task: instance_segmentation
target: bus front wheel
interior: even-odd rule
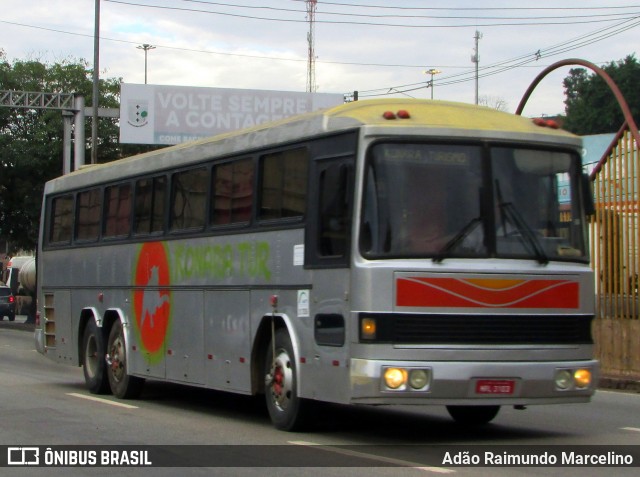
[[[89,391],[94,394],[106,394],[109,390],[109,384],[106,372],[104,342],[101,329],[96,324],[94,320],[90,319],[84,330],[82,343],[83,357],[83,369],[86,385]]]
[[[500,406],[447,406],[447,409],[451,417],[457,422],[461,424],[473,426],[487,424],[496,417],[500,409]]]
[[[109,336],[107,347],[108,352],[106,361],[107,365],[107,372],[109,385],[114,396],[123,399],[130,399],[138,397],[142,389],[144,383],[144,379],[127,374],[127,357],[124,332],[121,321],[116,321],[112,327]]]
[[[309,410],[311,403],[297,396],[297,387],[298,373],[290,337],[286,329],[280,329],[275,332],[267,351],[265,366],[265,393],[267,409],[274,426],[280,430],[291,431],[301,430],[308,423]]]

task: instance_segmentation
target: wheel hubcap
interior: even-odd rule
[[[271,375],[272,379],[270,391],[275,405],[281,410],[285,410],[289,404],[292,396],[293,374],[290,357],[285,350],[279,350],[276,358],[273,363]]]
[[[121,336],[118,336],[111,345],[109,354],[110,360],[110,368],[113,378],[117,381],[121,381],[124,376],[124,361],[125,359],[123,342]]]
[[[87,342],[85,353],[85,361],[86,365],[85,368],[87,373],[89,377],[94,378],[96,375],[98,365],[97,346],[97,342],[95,336],[90,336]]]

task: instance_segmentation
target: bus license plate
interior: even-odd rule
[[[476,384],[476,393],[479,394],[504,395],[510,395],[514,393],[515,387],[515,380],[490,380],[486,379],[484,380],[478,380]]]

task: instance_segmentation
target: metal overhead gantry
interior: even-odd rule
[[[85,164],[85,119],[87,115],[92,116],[94,108],[90,107],[85,108],[83,96],[70,93],[55,93],[0,90],[0,107],[31,109],[37,109],[58,110],[62,112],[64,129],[63,134],[63,174],[68,174],[71,170],[71,130],[72,122],[75,126],[74,157],[74,170],[78,169]],[[117,108],[98,108],[98,117],[104,117],[119,118],[119,112]]]

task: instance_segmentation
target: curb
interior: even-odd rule
[[[636,379],[632,377],[617,377],[605,376],[600,378],[599,384],[599,388],[605,389],[618,390],[630,392],[640,393],[640,380]]]

